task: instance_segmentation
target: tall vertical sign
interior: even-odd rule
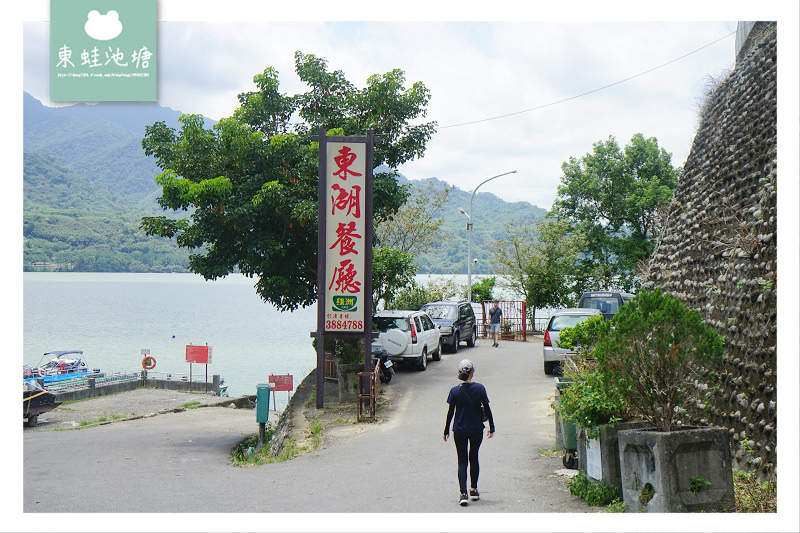
[[[326,279],[324,307],[325,308],[325,332],[339,332],[364,331],[364,305],[366,242],[366,208],[365,204],[366,174],[366,142],[326,142],[326,226],[325,231]]]
[[[319,210],[317,284],[318,315],[316,336],[317,342],[317,408],[323,408],[324,366],[324,337],[365,338],[364,370],[371,370],[372,258],[372,236],[373,146],[375,138],[370,130],[366,136],[328,136],[323,128],[315,138],[319,143]]]

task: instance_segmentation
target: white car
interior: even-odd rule
[[[441,339],[439,329],[425,312],[406,310],[388,310],[377,312],[373,317],[373,329],[379,332],[377,339],[373,340],[373,351],[377,348],[383,348],[389,355],[390,360],[399,363],[414,363],[418,370],[425,370],[427,366],[427,359],[430,354],[434,361],[439,361],[441,357]]]
[[[559,332],[566,327],[573,327],[593,316],[599,315],[603,314],[601,310],[594,308],[573,308],[557,310],[551,317],[544,334],[543,345],[544,374],[553,374],[560,373],[561,364],[565,359],[565,355],[575,355],[575,352],[558,346]]]

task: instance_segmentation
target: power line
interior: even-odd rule
[[[632,76],[583,93],[550,103],[519,111],[487,118],[456,124],[438,127],[437,129],[443,129],[452,128],[474,124],[505,118],[545,108],[583,97],[629,81],[672,64],[700,51],[736,34],[734,31],[712,42],[672,60]]]

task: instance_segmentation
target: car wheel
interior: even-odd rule
[[[467,346],[470,347],[474,347],[476,343],[477,337],[477,329],[473,328],[470,336],[467,340]]]
[[[432,357],[433,361],[440,361],[441,359],[441,340],[439,340],[437,344],[437,349],[432,353]]]
[[[417,367],[418,371],[425,371],[427,367],[427,350],[423,348],[423,350],[418,362]]]
[[[459,344],[460,340],[458,331],[457,333],[456,331],[454,334],[454,339],[451,348],[452,353],[457,353],[459,348]]]

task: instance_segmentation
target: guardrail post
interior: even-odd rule
[[[212,390],[218,397],[220,394],[220,375],[212,375]]]
[[[91,377],[92,378],[88,378],[87,383],[88,381],[89,390],[93,393],[94,393],[95,387],[95,378]]]

